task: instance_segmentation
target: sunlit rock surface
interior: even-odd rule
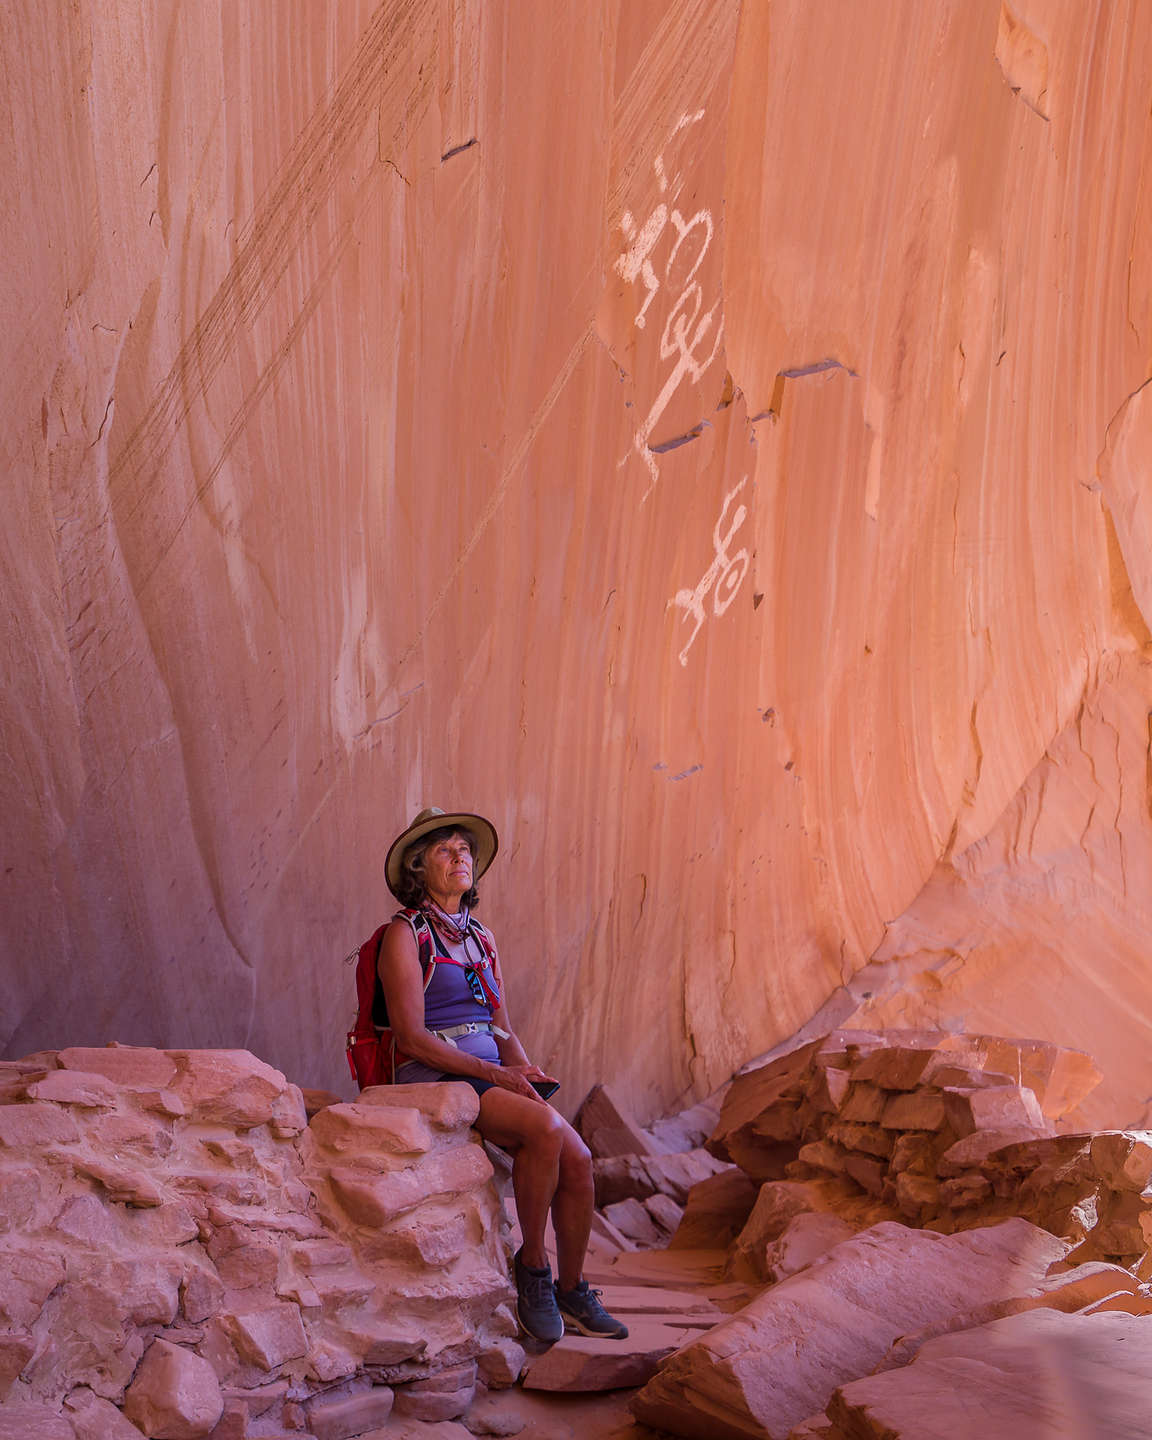
[[[595,1079],[622,1087],[643,1120],[691,1088],[699,1096],[814,1017],[1036,1036],[1090,1052],[1105,1070],[1092,1123],[1140,1122],[1149,1038],[1149,670],[1152,232],[1147,211],[1152,19],[1143,5],[1102,0],[866,0],[847,6],[695,0],[528,5],[406,0],[108,7],[19,6],[1,28],[3,305],[0,764],[4,1054],[105,1042],[250,1049],[306,1085],[339,1085],[352,985],[340,960],[387,912],[382,850],[424,803],[489,812],[505,840],[484,901],[503,948],[518,1024],[575,1105]]]
[[[357,1434],[381,1425],[395,1402],[402,1413],[437,1386],[460,1398],[451,1417],[467,1408],[478,1374],[494,1386],[510,1384],[520,1369],[500,1211],[491,1165],[472,1127],[478,1101],[467,1085],[409,1086],[366,1091],[360,1103],[326,1107],[308,1123],[299,1090],[277,1071],[245,1052],[90,1049],[50,1053],[0,1065],[0,1435],[72,1437],[59,1406],[75,1411],[76,1440],[144,1434],[182,1440],[208,1435],[244,1440],[249,1417],[317,1434]]]

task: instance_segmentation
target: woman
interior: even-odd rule
[[[628,1329],[608,1314],[582,1275],[594,1201],[591,1157],[579,1135],[533,1088],[556,1083],[529,1059],[512,1026],[499,958],[490,935],[471,917],[478,900],[477,882],[495,858],[499,841],[492,823],[472,813],[446,813],[434,807],[423,810],[390,847],[385,868],[388,887],[405,907],[385,930],[377,968],[397,1049],[396,1083],[455,1081],[471,1084],[479,1096],[478,1132],[513,1156],[512,1180],[524,1243],[515,1258],[518,1318],[523,1329],[539,1341],[558,1341],[566,1326],[588,1335],[624,1339]],[[418,941],[421,915],[430,924],[438,961],[422,974]],[[554,1285],[543,1239],[550,1210],[556,1236],[558,1275]]]

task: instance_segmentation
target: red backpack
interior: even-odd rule
[[[379,980],[378,965],[384,934],[390,921],[377,929],[367,941],[347,957],[348,964],[356,958],[357,1011],[353,1027],[347,1034],[346,1052],[351,1072],[360,1089],[375,1085],[395,1083],[395,1070],[408,1058],[397,1050],[394,1035],[389,1026],[385,997]],[[439,953],[431,925],[422,911],[402,908],[391,919],[408,921],[416,938],[424,991],[429,988],[436,963],[459,964],[450,957]],[[491,938],[480,922],[469,919],[469,929],[475,933],[485,957],[474,968],[490,1005],[497,1006],[501,998],[493,980],[487,976],[495,957]]]

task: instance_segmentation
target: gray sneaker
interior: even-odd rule
[[[590,1288],[587,1281],[582,1280],[571,1290],[563,1291],[557,1285],[555,1293],[556,1302],[566,1328],[593,1337],[623,1339],[628,1337],[628,1328],[608,1313],[600,1302],[601,1291]]]
[[[515,1282],[517,1291],[516,1310],[520,1326],[528,1336],[544,1343],[555,1343],[564,1334],[564,1322],[558,1309],[550,1266],[539,1269],[524,1264],[518,1251],[514,1259]]]

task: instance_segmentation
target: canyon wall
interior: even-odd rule
[[[353,985],[343,957],[390,911],[381,862],[391,837],[426,803],[490,814],[504,841],[481,910],[500,938],[518,1027],[573,1106],[597,1078],[627,1087],[642,1118],[726,1075],[811,1022],[935,1025],[1048,1039],[1091,1052],[1107,1077],[1087,1103],[1094,1124],[1138,1121],[1148,1098],[1152,651],[1150,236],[1146,199],[1152,18],[1136,0],[852,0],[608,0],[540,6],[472,0],[166,5],[83,0],[70,7],[17,4],[0,18],[4,365],[0,378],[2,644],[2,1054],[106,1043],[251,1049],[300,1084],[340,1085]]]

